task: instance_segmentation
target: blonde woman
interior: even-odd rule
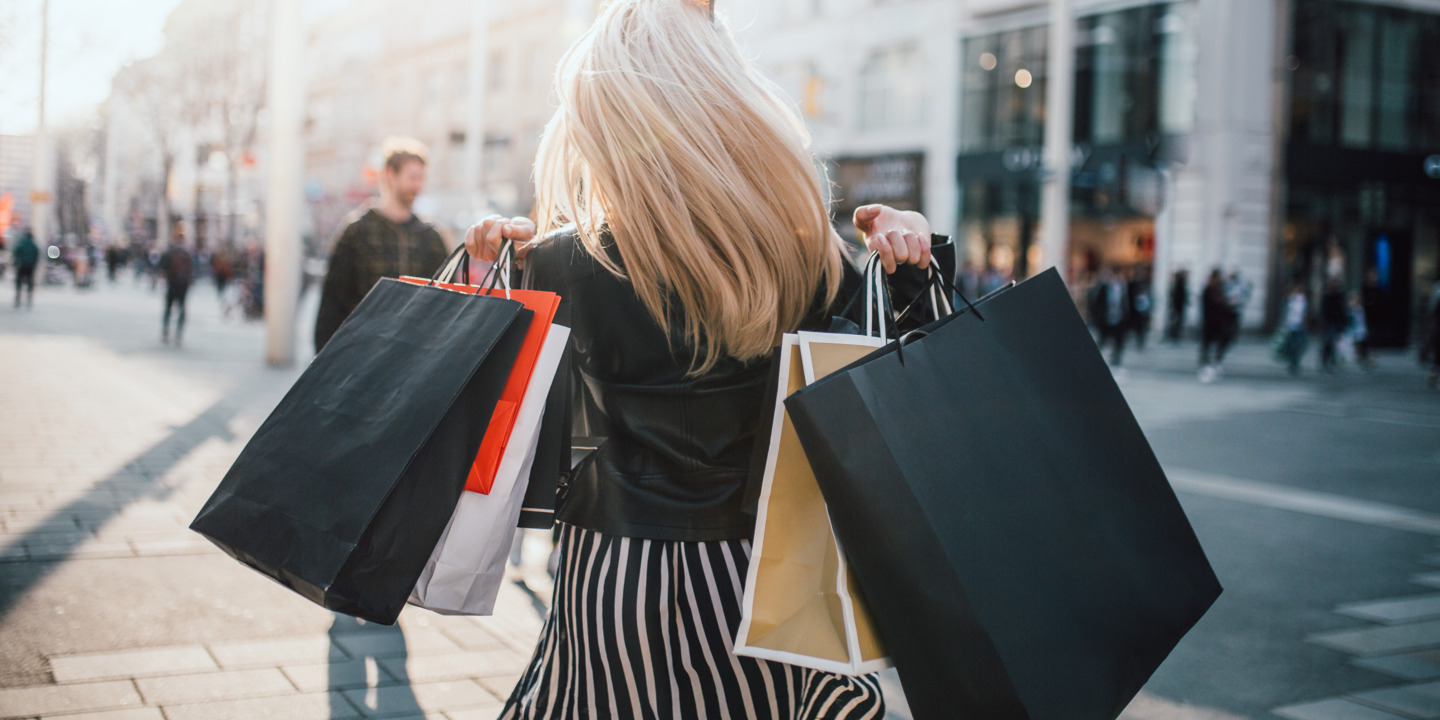
[[[526,284],[558,292],[571,309],[573,352],[593,414],[589,433],[608,438],[591,464],[561,486],[561,556],[552,608],[532,661],[508,700],[502,718],[882,718],[885,704],[874,676],[854,678],[737,656],[732,651],[754,525],[755,480],[748,471],[774,348],[781,334],[804,327],[825,330],[837,304],[861,284],[831,226],[804,128],[745,60],[721,22],[694,0],[615,0],[564,58],[556,78],[561,105],[547,127],[536,162],[538,228],[527,218],[491,218],[466,233],[471,255],[493,261],[504,237],[522,243]],[[856,223],[892,273],[900,265],[929,265],[931,237],[924,217],[872,205],[856,213]]]

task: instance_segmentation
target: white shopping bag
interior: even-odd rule
[[[884,344],[880,338],[809,332],[784,336],[779,356],[779,382],[774,404],[774,419],[769,444],[757,514],[756,529],[742,603],[742,612],[734,653],[847,675],[869,674],[891,666],[848,572],[848,567],[834,535],[820,490],[783,408],[783,399],[799,388],[862,357]]]
[[[525,495],[547,397],[571,331],[564,326],[552,325],[546,336],[504,452],[490,494],[462,492],[459,503],[409,598],[409,603],[443,614],[462,615],[490,615],[505,575],[505,567]]]

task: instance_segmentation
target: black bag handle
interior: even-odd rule
[[[951,293],[958,297],[975,316],[982,321],[986,321],[983,316],[965,294],[957,289],[952,281],[937,270],[933,264],[929,267],[929,277],[922,291],[897,317],[896,321],[897,325],[919,306],[920,302],[925,299],[926,290],[938,290]]]
[[[463,243],[455,248],[431,277],[426,286],[434,286],[440,282],[454,283],[462,272],[468,277],[469,263],[469,257]]]

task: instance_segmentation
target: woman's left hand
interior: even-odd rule
[[[899,211],[884,205],[877,204],[858,207],[854,214],[854,225],[864,236],[867,247],[878,254],[886,273],[894,273],[899,265],[913,264],[923,269],[928,268],[931,257],[930,243],[931,235],[930,225],[924,216],[915,211]]]

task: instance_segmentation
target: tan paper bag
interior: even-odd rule
[[[850,577],[842,552],[835,539],[820,490],[785,411],[782,400],[805,385],[860,358],[882,345],[878,338],[824,333],[785,335],[779,357],[780,382],[757,516],[757,523],[735,647],[738,654],[850,675],[872,673],[891,666]]]

